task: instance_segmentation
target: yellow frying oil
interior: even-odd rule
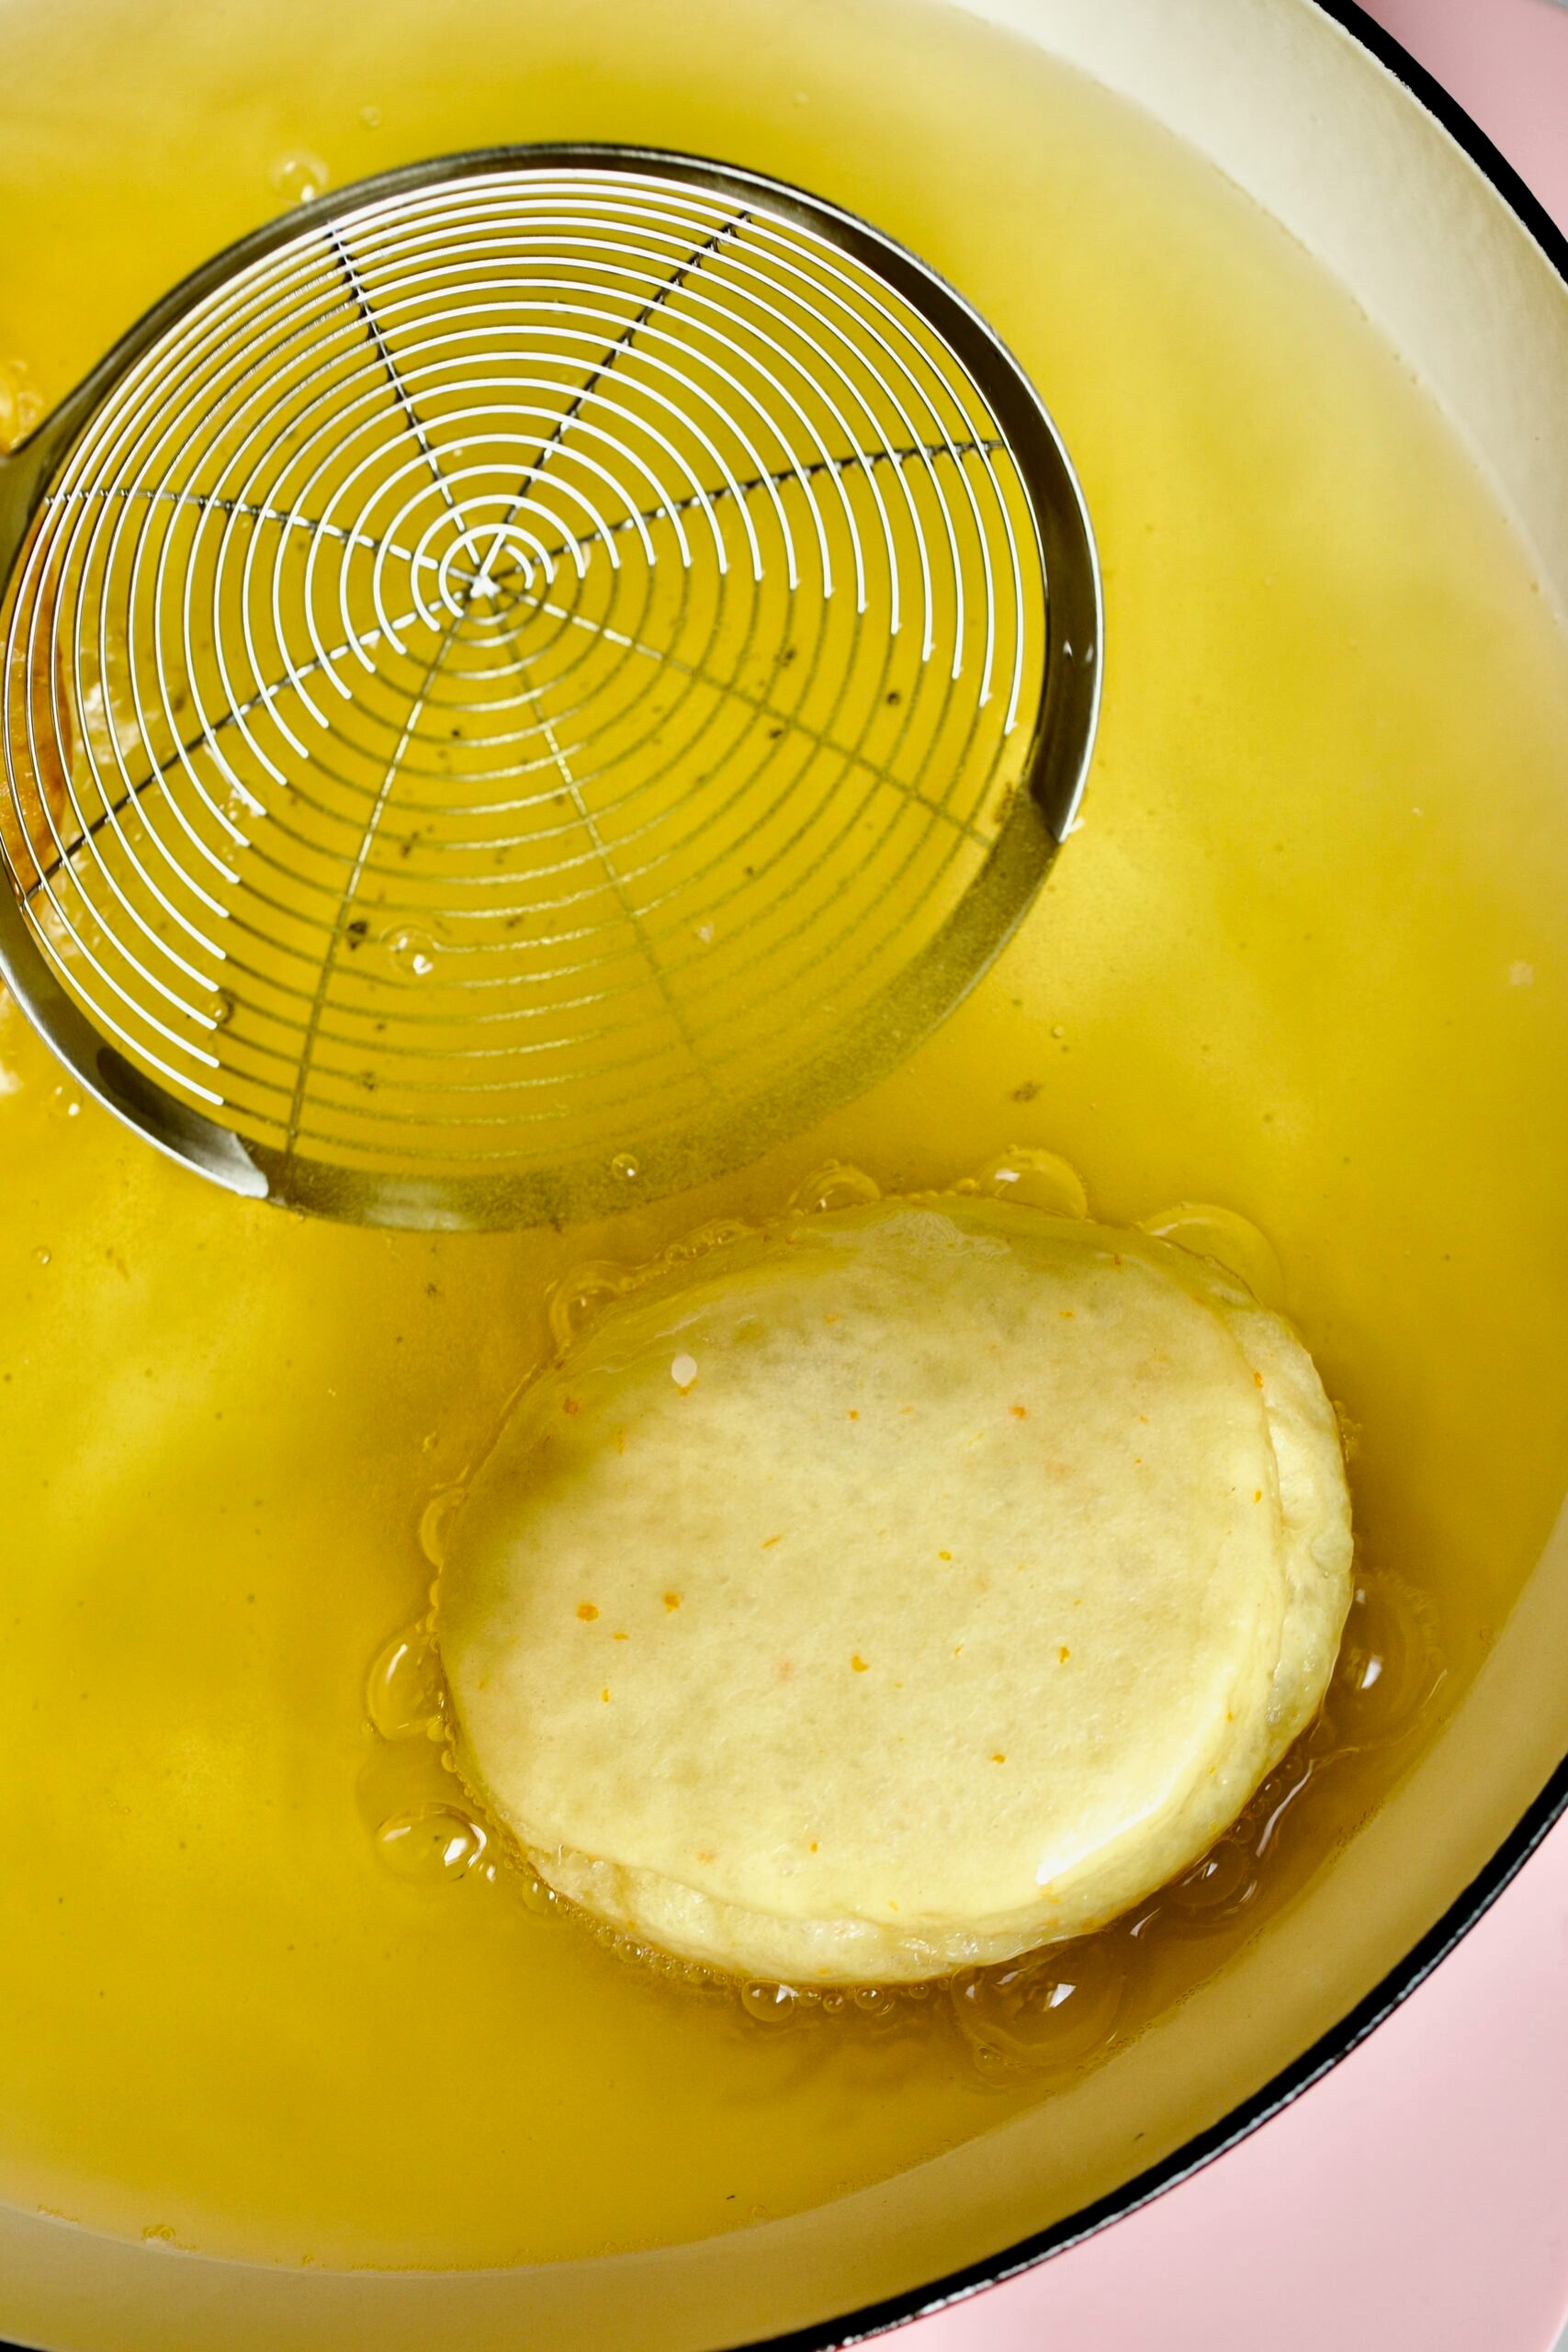
[[[0,355],[53,399],[137,309],[209,248],[310,187],[441,149],[541,136],[635,138],[718,153],[808,182],[905,237],[987,311],[1039,382],[1078,461],[1106,561],[1110,695],[1086,820],[1015,946],[945,1030],[876,1094],[735,1181],[588,1232],[441,1239],[315,1227],[220,1196],[76,1101],[12,1012],[0,1014],[0,1458],[6,1472],[0,1868],[12,1902],[0,1952],[0,2195],[118,2231],[286,2262],[491,2265],[674,2239],[802,2207],[915,2162],[1050,2090],[1028,2060],[1039,1989],[987,1979],[883,2019],[874,2000],[802,2033],[762,2030],[787,2000],[713,1998],[633,1967],[433,1834],[400,1855],[370,1834],[388,1742],[366,1715],[367,1669],[425,1600],[420,1517],[470,1461],[545,1338],[544,1293],[569,1268],[646,1258],[686,1225],[766,1212],[830,1155],[895,1188],[943,1183],[1015,1144],[1064,1154],[1110,1218],[1213,1201],[1258,1222],[1279,1252],[1292,1308],[1355,1428],[1363,1592],[1321,1750],[1337,1758],[1301,1792],[1308,1751],[1147,1934],[1078,1963],[1081,2045],[1135,2025],[1247,1931],[1255,1869],[1277,1901],[1371,1804],[1474,1668],[1554,1515],[1563,1483],[1568,845],[1568,662],[1520,553],[1449,432],[1348,300],[1205,167],[1101,94],[953,16],[867,0],[580,0],[571,10],[479,0],[453,14],[409,0],[244,0],[233,8],[20,0],[6,12],[0,99]]]

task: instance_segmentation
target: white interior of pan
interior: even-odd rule
[[[1328,2030],[1404,1956],[1495,1852],[1568,1747],[1568,1536],[1561,1529],[1469,1696],[1424,1762],[1303,1896],[1177,2015],[1067,2093],[953,2154],[820,2212],[682,2249],[527,2272],[399,2276],[251,2270],[96,2238],[35,2216],[0,2215],[3,2324],[26,2340],[88,2352],[378,2345],[389,2352],[636,2344],[641,2352],[694,2352],[763,2337],[913,2289],[1071,2216],[1212,2128]],[[1057,52],[1150,110],[1213,160],[1347,282],[1462,430],[1535,553],[1544,590],[1568,613],[1568,444],[1560,428],[1568,369],[1568,289],[1481,174],[1398,83],[1308,0],[976,0],[976,11]]]

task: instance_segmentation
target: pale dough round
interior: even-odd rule
[[[1335,1419],[1300,1341],[1219,1270],[1160,1241],[1003,1204],[950,1197],[820,1214],[727,1247],[618,1305],[522,1398],[456,1520],[435,1618],[465,1777],[556,1888],[629,1934],[719,1970],[812,1983],[908,1980],[1006,1956],[1104,1922],[1194,1860],[1232,1818],[1322,1697],[1349,1599],[1349,1514]]]

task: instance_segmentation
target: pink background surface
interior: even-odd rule
[[[1240,2148],[1101,2236],[1021,2278],[898,2334],[900,2352],[1550,2352],[1568,2315],[1568,1823],[1563,1823],[1461,1948],[1359,2052]],[[1452,90],[1568,227],[1568,11],[1543,0],[1373,0],[1372,12]]]

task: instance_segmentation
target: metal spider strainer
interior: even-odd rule
[[[1068,459],[1029,381],[977,315],[914,257],[850,215],[762,176],[677,155],[609,147],[530,147],[449,158],[367,181],[245,238],[170,294],[0,469],[2,970],[21,1002],[81,1081],[149,1137],[239,1192],[378,1224],[490,1226],[583,1216],[685,1187],[753,1155],[886,1071],[955,1005],[1014,929],[1074,818],[1099,709],[1100,595],[1090,527]]]

